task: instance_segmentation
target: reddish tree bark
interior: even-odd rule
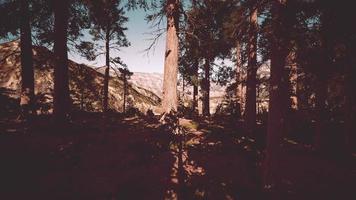
[[[236,103],[237,108],[240,113],[237,114],[240,116],[242,116],[243,104],[243,97],[244,99],[243,90],[243,82],[242,84],[243,79],[242,66],[242,62],[241,58],[242,54],[241,49],[241,45],[239,41],[236,44],[236,84],[237,82],[236,91]]]
[[[178,65],[178,42],[179,16],[179,0],[167,0],[166,14],[167,18],[167,25],[166,46],[165,57],[164,70],[163,91],[162,108],[162,112],[168,113],[172,110],[176,111],[178,106],[177,87]]]

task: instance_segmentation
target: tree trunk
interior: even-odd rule
[[[247,80],[246,103],[245,118],[246,128],[247,132],[251,135],[254,132],[256,124],[256,100],[257,70],[257,9],[253,9],[251,13],[250,18],[250,30],[249,53],[248,57]]]
[[[194,69],[193,82],[192,80],[193,84],[193,95],[192,112],[196,114],[197,114],[198,106],[198,65],[199,65],[197,61],[194,64]]]
[[[105,47],[106,53],[106,65],[104,77],[104,85],[103,92],[104,90],[103,103],[103,112],[107,112],[108,110],[108,101],[109,91],[108,93],[109,87],[109,83],[110,73],[109,75],[110,69],[110,46],[109,42],[110,42],[109,28],[107,28],[106,33]]]
[[[236,107],[238,111],[237,115],[240,117],[242,116],[242,112],[243,100],[243,94],[242,90],[243,86],[242,79],[243,79],[242,72],[242,64],[241,55],[242,57],[241,49],[241,45],[239,41],[237,41],[236,46],[236,84]]]
[[[282,0],[274,0],[272,3],[272,22],[273,40],[271,43],[271,67],[270,71],[271,75],[270,80],[270,93],[268,122],[267,135],[266,157],[264,169],[264,187],[274,187],[279,180],[278,176],[280,173],[278,164],[281,160],[281,153],[282,151],[281,146],[284,130],[284,118],[283,113],[284,109],[283,105],[284,99],[283,94],[283,83],[284,85],[289,78],[283,77],[285,73],[284,67],[287,54],[286,46],[288,41],[286,39],[288,33],[284,32],[285,30],[282,13],[285,11],[285,2]]]
[[[68,13],[69,5],[68,0],[54,0],[54,13],[55,17],[54,34],[54,53],[55,57],[54,76],[54,111],[53,109],[54,117],[56,122],[61,123],[66,121],[67,114],[69,113],[69,102],[70,98],[69,94],[68,73],[68,66],[67,43],[67,35],[68,17]]]
[[[199,63],[200,62],[196,61],[194,63],[194,70],[193,74],[194,73],[192,82],[193,84],[193,98],[192,111],[194,114],[198,114],[198,78],[199,76],[198,71],[199,67]]]
[[[202,104],[203,102],[202,110],[203,116],[210,116],[210,63],[211,63],[210,59],[206,58],[205,60],[204,71],[205,75],[203,79],[202,86],[202,97],[203,99]]]
[[[27,0],[21,0],[21,25],[20,29],[21,35],[20,34],[21,58],[21,86],[20,105],[22,109],[22,115],[27,119],[31,114],[35,114],[34,105],[34,77],[33,60],[32,47],[31,30],[29,18],[29,6]]]
[[[167,25],[166,46],[165,57],[164,70],[163,91],[162,108],[162,112],[168,113],[172,110],[176,111],[178,106],[177,91],[177,86],[178,64],[178,31],[179,25],[178,27],[179,19],[179,0],[167,0],[166,17],[167,15]]]

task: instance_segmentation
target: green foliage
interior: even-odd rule
[[[83,41],[76,46],[81,54],[83,56],[89,60],[95,60],[99,56],[108,53],[107,51],[110,49],[119,51],[121,47],[126,47],[130,45],[129,41],[128,41],[124,32],[128,29],[124,26],[128,19],[125,15],[124,8],[120,5],[121,1],[99,0],[101,1],[90,1],[86,2],[88,20],[90,24],[89,29],[89,33],[92,37],[92,41]],[[109,63],[124,65],[120,58],[109,58]],[[108,45],[108,49],[106,49]]]

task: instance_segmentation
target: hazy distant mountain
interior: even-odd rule
[[[135,72],[130,81],[134,85],[138,86],[145,89],[149,90],[153,92],[157,95],[162,98],[163,78],[163,74],[157,73],[149,73]],[[211,82],[210,93],[210,107],[211,113],[214,113],[217,105],[222,102],[226,92],[226,87],[218,85],[218,84]],[[183,92],[182,80],[179,81],[178,90],[181,98],[183,98],[183,94],[184,94],[184,98],[186,101],[192,99],[193,89],[194,88],[190,85],[186,85],[186,83],[185,82],[184,93]],[[201,106],[201,102],[199,102],[199,109]],[[200,96],[200,91],[199,94]]]
[[[91,111],[100,111],[102,108],[102,101],[103,75],[91,67],[73,62],[69,59],[70,94],[75,109],[80,109]],[[17,99],[19,95],[21,78],[20,73],[20,50],[18,41],[14,41],[0,44],[0,87],[1,91],[6,91],[13,98]],[[35,76],[35,90],[36,96],[39,100],[40,104],[48,104],[48,111],[51,113],[53,97],[53,68],[54,64],[52,52],[43,47],[34,47],[33,52],[34,56]],[[150,108],[154,108],[160,104],[160,97],[153,92],[132,83],[129,89],[129,98],[128,103],[144,111]],[[109,90],[109,107],[114,110],[121,111],[123,99],[123,82],[114,76],[110,79]]]

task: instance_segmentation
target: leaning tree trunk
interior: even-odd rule
[[[108,110],[108,101],[109,91],[108,93],[109,87],[109,83],[110,73],[109,75],[110,69],[110,37],[109,28],[107,28],[106,32],[105,49],[106,61],[106,65],[104,77],[104,85],[103,92],[104,90],[103,99],[103,112],[107,112]]]
[[[29,6],[27,0],[21,0],[21,8],[20,6],[21,14],[20,40],[21,52],[21,86],[20,105],[22,109],[22,115],[27,119],[29,115],[34,114],[34,77],[33,60],[32,47],[31,30],[29,18]]]
[[[254,132],[256,124],[256,100],[257,70],[257,9],[255,9],[251,12],[250,21],[250,38],[249,45],[248,66],[247,71],[246,102],[245,117],[246,129],[247,131],[250,135]]]
[[[284,69],[287,52],[286,46],[288,42],[286,38],[288,33],[284,32],[285,30],[282,14],[285,8],[285,2],[282,0],[274,0],[272,3],[272,22],[273,40],[271,44],[271,66],[270,70],[271,78],[270,76],[269,108],[267,136],[266,156],[263,181],[264,181],[264,186],[273,187],[277,183],[279,179],[278,175],[280,174],[278,164],[281,160],[281,151],[282,153],[281,145],[284,131],[284,117],[283,119],[284,105],[283,86],[288,81],[288,77],[282,77],[286,74]]]
[[[54,0],[54,14],[55,18],[54,31],[54,53],[55,57],[54,76],[54,110],[53,110],[55,121],[59,123],[65,122],[67,114],[69,113],[69,102],[70,98],[69,94],[68,67],[67,42],[68,11],[69,7],[69,3],[68,0]]]
[[[173,110],[176,111],[178,106],[177,91],[177,86],[178,64],[178,31],[179,25],[178,27],[179,19],[179,0],[167,0],[167,6],[166,10],[167,22],[166,46],[165,57],[164,70],[163,91],[162,108],[162,112],[168,113]]]
[[[210,59],[206,58],[205,60],[204,69],[204,76],[202,84],[202,104],[203,102],[202,110],[203,116],[210,116],[210,63],[211,63]]]

